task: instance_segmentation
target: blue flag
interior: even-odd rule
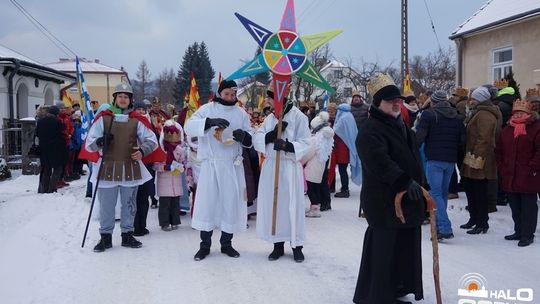
[[[90,97],[88,92],[86,86],[82,69],[80,65],[79,59],[77,56],[76,59],[77,84],[80,97],[81,101],[82,101],[80,105],[82,114],[81,117],[81,121],[82,125],[81,130],[81,137],[84,141],[89,129],[93,122],[94,116],[93,109],[90,102]]]

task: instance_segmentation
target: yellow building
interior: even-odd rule
[[[98,59],[90,60],[83,58],[79,58],[82,70],[84,74],[85,81],[91,100],[96,100],[102,103],[108,103],[112,102],[112,94],[116,85],[120,84],[124,81],[129,82],[128,73],[122,69],[124,68],[117,69],[101,64]],[[71,59],[61,58],[58,62],[46,64],[46,66],[65,73],[72,75],[76,77],[76,68],[75,59]],[[80,99],[76,84],[69,87],[68,91],[72,100],[80,101]]]
[[[458,85],[466,87],[474,87],[484,84],[492,83],[496,80],[503,78],[510,72],[514,72],[514,78],[519,85],[523,94],[527,89],[540,85],[540,0],[522,0],[518,1],[498,0],[490,0],[471,17],[460,25],[449,37],[456,43],[457,62],[456,79]]]

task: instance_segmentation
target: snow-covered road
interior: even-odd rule
[[[0,304],[23,303],[131,303],[334,303],[351,303],[359,267],[363,237],[367,225],[365,220],[358,218],[359,187],[353,187],[350,199],[333,199],[331,212],[324,212],[320,219],[306,219],[307,243],[304,250],[307,260],[300,264],[293,262],[290,248],[286,246],[286,256],[275,262],[268,262],[267,257],[273,246],[255,238],[255,220],[249,221],[250,227],[246,233],[235,235],[232,243],[242,256],[238,259],[233,259],[219,253],[219,233],[215,233],[212,254],[202,262],[194,262],[193,257],[199,245],[198,232],[191,229],[189,217],[183,215],[180,230],[169,232],[159,230],[156,210],[150,209],[148,220],[149,235],[139,238],[144,244],[142,249],[128,249],[120,246],[120,234],[118,224],[113,237],[113,248],[101,254],[93,253],[92,248],[99,237],[97,222],[91,221],[86,248],[80,246],[90,202],[84,198],[84,182],[78,181],[54,194],[36,195],[37,176],[22,176],[0,184]],[[467,221],[464,196],[461,192],[459,200],[450,201],[450,216],[453,223],[455,238],[440,245],[441,279],[444,303],[458,303],[458,285],[462,276],[470,272],[480,273],[487,279],[487,289],[500,289],[535,288],[534,303],[540,303],[540,242],[525,248],[518,248],[516,243],[503,240],[503,236],[512,232],[513,225],[508,207],[499,207],[499,212],[490,215],[490,231],[485,235],[470,236],[457,227]],[[426,300],[420,303],[435,304],[429,227],[425,225],[423,232],[424,291]]]

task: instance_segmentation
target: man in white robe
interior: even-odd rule
[[[214,229],[221,229],[222,233],[220,241],[221,245],[221,252],[231,257],[237,258],[241,255],[232,246],[233,233],[246,230],[247,218],[246,188],[242,158],[242,147],[252,147],[251,135],[247,132],[250,128],[249,115],[241,108],[236,106],[236,82],[224,80],[220,85],[218,92],[219,96],[213,101],[200,107],[185,124],[185,131],[189,137],[198,137],[198,148],[197,157],[201,164],[192,219],[192,227],[200,231],[201,241],[199,250],[193,259],[199,261],[205,258],[210,252],[212,234]]]
[[[309,150],[310,131],[307,117],[289,101],[285,100],[284,105],[283,129],[281,138],[276,139],[278,119],[274,114],[270,114],[256,132],[254,136],[254,146],[257,151],[264,154],[265,159],[262,165],[258,193],[257,224],[257,234],[259,238],[274,243],[274,249],[267,259],[274,261],[284,255],[284,241],[290,241],[296,263],[305,260],[302,252],[305,236],[305,214],[303,170],[300,160]],[[281,154],[279,173],[279,187],[277,205],[276,233],[272,236],[272,223],[276,151]],[[273,92],[269,90],[267,94],[269,98],[274,99]]]

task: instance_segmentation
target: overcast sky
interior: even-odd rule
[[[186,47],[195,41],[206,41],[214,69],[226,77],[241,65],[243,60],[251,58],[256,48],[255,42],[234,15],[235,11],[271,31],[277,31],[286,0],[94,0],[90,1],[30,0],[18,0],[32,15],[81,57],[100,59],[102,63],[118,68],[124,65],[131,78],[135,78],[136,69],[141,60],[146,59],[154,78],[165,68],[177,70]],[[362,58],[366,61],[377,61],[385,65],[392,62],[399,66],[400,50],[400,0],[296,0],[297,31],[302,35],[343,28],[344,32],[329,43],[337,60],[351,58],[354,64],[359,62]],[[15,7],[9,0],[0,0],[0,43],[42,63],[50,63],[67,56],[42,35]],[[454,46],[448,37],[458,26],[480,8],[487,0],[426,0],[442,47]],[[426,54],[438,48],[437,40],[431,28],[430,20],[423,0],[409,0],[409,56]]]

